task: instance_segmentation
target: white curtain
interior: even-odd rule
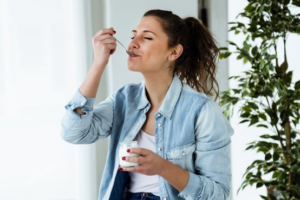
[[[92,34],[91,5],[90,1],[76,0],[25,0],[0,0],[0,101],[1,105],[0,120],[0,156],[1,160],[0,169],[0,200],[41,200],[46,199],[61,200],[65,199],[90,200],[96,200],[98,194],[99,176],[97,172],[96,145],[72,145],[65,142],[60,138],[60,122],[64,112],[64,106],[71,98],[84,78],[92,60],[92,46],[91,42]]]

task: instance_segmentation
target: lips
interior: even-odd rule
[[[135,54],[131,54],[133,55],[130,55],[130,57],[137,57],[139,56]]]

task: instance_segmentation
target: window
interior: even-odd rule
[[[0,145],[1,162],[0,169],[0,199],[19,200],[40,200],[44,199],[67,200],[75,199],[75,146],[66,143],[60,137],[60,122],[64,112],[63,106],[67,103],[74,92],[74,74],[72,74],[72,63],[68,63],[73,57],[71,38],[72,34],[69,1],[50,0],[46,1],[22,0],[8,1],[2,1],[0,8],[0,98],[1,105],[0,120],[0,132],[1,136]]]

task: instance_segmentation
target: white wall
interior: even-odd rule
[[[208,0],[204,1],[206,2],[208,10],[208,25],[210,30],[213,34],[218,44],[218,46],[223,46],[221,47],[227,46],[227,42],[226,41],[228,40],[227,27],[228,19],[227,15],[228,9],[228,4],[227,0],[211,0],[207,1]],[[218,65],[218,67],[217,78],[220,89],[220,91],[223,91],[228,90],[228,60],[221,60]]]
[[[67,144],[60,137],[60,122],[64,112],[64,106],[74,91],[74,81],[76,77],[73,71],[80,73],[80,69],[73,69],[72,60],[74,55],[72,43],[73,35],[71,29],[71,12],[69,2],[57,0],[45,1],[0,0],[0,102],[2,106],[0,114],[0,156],[1,160],[0,169],[0,200],[40,200],[45,198],[52,199],[75,199],[75,147]]]

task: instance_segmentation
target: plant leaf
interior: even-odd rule
[[[259,124],[255,127],[259,127],[268,128],[268,126],[264,124]]]
[[[258,13],[261,15],[264,9],[264,5],[262,5],[259,10]]]
[[[259,188],[263,186],[264,184],[261,182],[259,182],[256,184],[256,188]]]
[[[300,80],[298,80],[295,84],[294,88],[296,89],[294,90],[300,90]]]
[[[265,159],[266,161],[271,159],[272,157],[270,153],[268,153],[265,155]]]
[[[300,25],[298,28],[297,26],[296,33],[300,35]]]
[[[260,70],[264,68],[265,62],[266,61],[262,60],[260,62],[259,68]]]
[[[260,196],[261,198],[265,200],[269,200],[269,198],[265,196],[261,195]]]

